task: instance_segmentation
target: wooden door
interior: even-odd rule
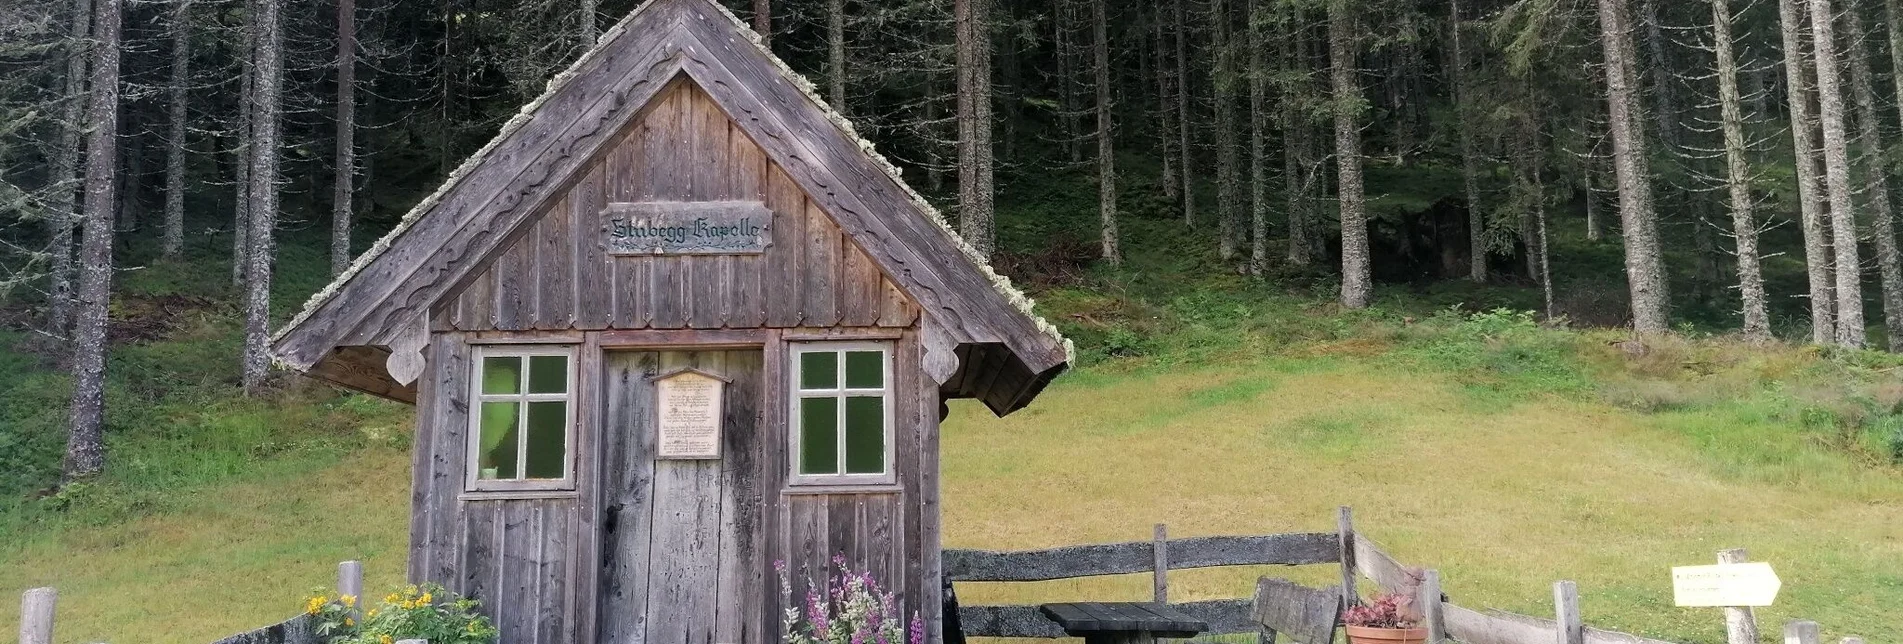
[[[766,437],[762,420],[762,353],[760,349],[694,351],[612,351],[604,355],[603,474],[603,555],[598,624],[600,644],[735,644],[770,641],[762,632],[765,593],[774,592],[770,566],[765,561],[760,519],[764,502],[758,472]],[[656,459],[658,405],[655,377],[690,367],[725,379],[720,458],[704,460]]]

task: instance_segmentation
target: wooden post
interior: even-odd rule
[[[57,591],[50,587],[29,589],[23,594],[19,635],[19,644],[51,644],[57,595]]]
[[[1753,609],[1749,607],[1725,607],[1724,611],[1727,630],[1727,644],[1755,644],[1759,641],[1758,630]],[[1744,563],[1748,560],[1747,551],[1743,549],[1729,549],[1717,552],[1717,559],[1720,564]]]
[[[337,588],[340,597],[347,595],[355,598],[355,602],[350,611],[354,618],[361,622],[362,616],[362,605],[364,601],[362,594],[362,567],[360,562],[355,560],[338,563]]]
[[[1428,640],[1429,644],[1439,644],[1446,640],[1446,635],[1443,608],[1441,599],[1443,594],[1440,573],[1435,569],[1424,570],[1417,601],[1421,607],[1424,625],[1429,631]]]
[[[1166,524],[1160,523],[1154,525],[1153,538],[1153,600],[1159,604],[1167,604],[1168,586],[1167,576],[1168,570],[1168,534]]]
[[[1580,612],[1577,584],[1570,580],[1555,581],[1554,590],[1556,621],[1556,644],[1585,644],[1583,619]]]
[[[1356,588],[1356,568],[1355,545],[1356,538],[1353,524],[1352,509],[1348,506],[1340,506],[1338,512],[1338,544],[1340,552],[1340,561],[1342,572],[1342,596],[1344,609],[1359,604],[1359,597]]]
[[[1820,631],[1819,626],[1816,622],[1805,620],[1794,620],[1786,624],[1784,631],[1784,644],[1820,644]]]

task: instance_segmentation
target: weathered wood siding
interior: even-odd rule
[[[578,642],[588,615],[579,609],[589,590],[577,584],[593,567],[574,554],[587,552],[591,536],[585,533],[581,498],[575,494],[544,494],[542,499],[508,499],[464,494],[472,349],[454,334],[438,334],[432,345],[431,371],[423,382],[415,456],[409,576],[412,581],[434,581],[462,594],[478,598],[501,631],[502,641],[518,644],[548,644]],[[590,441],[578,437],[578,449],[585,450]],[[577,387],[587,387],[590,379],[584,376]]]
[[[461,330],[638,329],[872,326],[907,327],[919,316],[917,308],[844,233],[703,91],[690,82],[675,82],[591,161],[555,204],[543,212],[457,294],[439,304],[435,326]],[[774,213],[771,244],[763,255],[615,257],[604,254],[602,210],[615,202],[739,200],[763,200]]]

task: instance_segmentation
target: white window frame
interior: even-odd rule
[[[577,405],[577,352],[573,346],[557,345],[530,345],[502,346],[488,345],[474,348],[471,368],[470,399],[466,437],[466,490],[472,492],[513,491],[571,491],[575,489]],[[481,405],[485,402],[518,401],[518,468],[525,468],[527,443],[526,417],[529,402],[565,402],[563,473],[560,479],[480,479]],[[567,360],[566,392],[559,394],[532,394],[527,391],[530,358],[539,356],[562,356]],[[493,357],[522,357],[522,374],[518,394],[482,394],[483,370],[487,359]]]
[[[891,485],[897,482],[895,459],[896,425],[895,420],[894,343],[882,341],[816,341],[789,343],[788,353],[787,405],[789,486],[822,486]],[[883,472],[874,474],[848,474],[843,472],[846,468],[846,397],[874,396],[883,397],[884,435]],[[829,395],[839,400],[837,407],[837,464],[842,472],[837,474],[802,474],[800,461],[803,450],[800,405],[800,398],[809,395]],[[847,388],[845,382],[844,354],[852,351],[878,351],[883,357],[883,386],[877,389]],[[800,383],[802,356],[807,353],[837,353],[839,362],[836,387],[828,389],[802,389]]]

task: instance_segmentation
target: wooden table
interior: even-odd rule
[[[1042,613],[1058,624],[1071,636],[1084,638],[1087,644],[1150,644],[1159,637],[1174,638],[1192,637],[1209,629],[1206,622],[1162,604],[1145,602],[1083,602],[1079,603],[1052,603],[1040,605]]]

